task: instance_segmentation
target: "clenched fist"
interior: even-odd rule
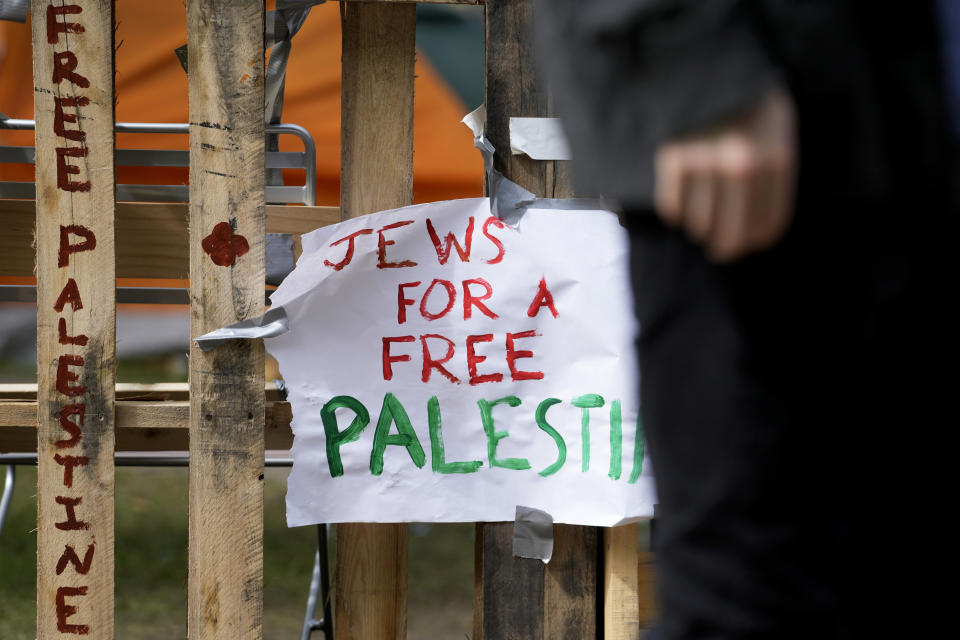
[[[683,229],[693,241],[703,246],[710,258],[721,263],[735,261],[751,253],[770,248],[781,239],[789,227],[792,218],[797,159],[795,111],[791,97],[780,88],[768,93],[745,114],[711,129],[665,143],[657,151],[655,162],[656,181],[655,202],[658,214],[666,224]]]

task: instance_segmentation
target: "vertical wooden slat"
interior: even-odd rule
[[[543,633],[542,614],[544,610],[544,594],[545,574],[543,562],[534,559],[512,557],[513,523],[487,523],[477,525],[476,538],[479,580],[474,585],[481,592],[475,599],[474,622],[474,639],[503,640],[547,640]]]
[[[341,208],[344,219],[412,203],[415,4],[343,3],[343,30],[341,136]],[[338,640],[387,640],[406,637],[407,526],[403,524],[344,524],[338,526],[335,583],[335,633]]]
[[[32,1],[36,133],[38,328],[38,497],[37,634],[39,639],[78,636],[113,639],[114,443],[115,333],[113,6],[110,0]]]
[[[593,638],[598,632],[598,556],[601,528],[567,525],[554,525],[554,554],[545,571],[543,623],[544,638]]]
[[[638,640],[640,627],[638,568],[639,558],[638,540],[639,528],[637,524],[604,529],[604,638],[608,640]]]
[[[342,32],[341,186],[340,206],[344,219],[411,204],[413,191],[413,109],[416,12],[414,4],[385,5],[376,3],[344,4]]]
[[[554,556],[549,565],[512,557],[513,524],[478,524],[477,543],[482,555],[479,601],[483,604],[475,611],[474,640],[578,638],[596,638],[598,628],[597,613],[598,537],[595,528],[554,526]],[[509,120],[510,116],[541,117],[552,115],[547,93],[539,83],[530,32],[534,2],[530,0],[488,0],[486,4],[486,134],[496,149],[495,165],[504,175],[541,197],[571,197],[572,191],[565,163],[536,161],[524,156],[509,154]],[[518,598],[525,600],[522,609],[515,606]],[[539,596],[525,593],[531,590],[540,590]]]
[[[264,116],[263,0],[191,0],[187,3],[190,130],[190,237],[191,337],[214,329],[262,313],[265,277]],[[262,637],[262,571],[264,404],[264,354],[262,341],[236,341],[203,353],[192,343],[190,354],[190,432],[188,634],[191,639],[257,639]]]
[[[659,612],[656,590],[655,568],[653,554],[647,551],[640,551],[638,555],[638,620],[641,628],[647,628],[653,625]]]
[[[541,161],[532,159],[525,155],[514,155],[509,152],[509,117],[546,117],[555,115],[548,94],[543,85],[536,62],[531,32],[535,0],[491,0],[486,3],[485,74],[486,135],[498,151],[495,157],[495,167],[512,180],[532,191],[539,197],[564,198],[574,196],[567,162]]]

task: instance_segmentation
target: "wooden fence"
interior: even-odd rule
[[[206,353],[191,347],[189,395],[167,393],[164,400],[128,399],[115,382],[115,278],[190,278],[191,337],[263,312],[265,232],[301,233],[341,219],[412,203],[415,4],[395,0],[343,1],[341,208],[264,206],[264,0],[188,0],[190,136],[190,204],[114,203],[114,21],[112,0],[32,0],[36,128],[36,201],[2,202],[6,233],[0,237],[0,275],[36,277],[38,309],[38,371],[36,397],[0,398],[0,451],[38,451],[38,637],[114,637],[113,530],[114,450],[186,450],[190,451],[188,630],[189,638],[262,638],[263,450],[290,447],[290,406],[264,391],[264,351],[260,341],[237,341]],[[549,564],[512,557],[512,522],[477,524],[474,639],[637,638],[650,610],[648,557],[638,552],[636,525],[609,529],[556,525],[554,558]],[[407,528],[401,524],[345,524],[338,527],[334,592],[337,638],[380,640],[405,637]],[[498,149],[508,149],[508,117],[549,115],[548,99],[538,86],[527,28],[533,8],[529,0],[486,1],[487,135]],[[504,174],[542,197],[570,196],[565,164],[500,154],[496,164]]]

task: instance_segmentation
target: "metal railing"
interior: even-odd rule
[[[302,204],[312,206],[316,205],[316,148],[312,136],[304,127],[292,124],[275,124],[264,127],[267,135],[294,135],[305,145],[303,152],[265,151],[265,169],[303,169],[305,173],[304,184],[299,186],[265,184],[266,204]],[[329,597],[329,573],[326,525],[318,525],[318,546],[310,584],[301,638],[309,638],[314,631],[323,631],[325,639],[332,637],[332,613]],[[117,166],[152,167],[189,167],[189,151],[164,149],[116,149]],[[189,202],[189,185],[162,185],[116,184],[117,201],[160,202]],[[188,291],[184,289],[124,287],[118,288],[117,302],[189,303]],[[168,467],[184,467],[189,465],[189,456],[180,452],[122,453],[115,454],[115,466]],[[7,464],[0,508],[0,534],[3,528],[13,495],[16,465],[36,465],[37,453],[21,454],[0,454],[0,464]],[[123,133],[189,134],[189,123],[116,123],[115,132]],[[36,199],[36,190],[34,182],[0,181],[0,198],[17,199]],[[36,155],[34,147],[0,145],[0,163],[34,164]],[[36,292],[34,286],[4,285],[0,287],[0,301],[36,301]],[[36,121],[0,117],[0,129],[15,130],[34,130]],[[292,457],[272,455],[265,458],[266,467],[288,467],[292,465]],[[318,606],[323,610],[323,617],[315,618]]]
[[[266,135],[293,135],[305,145],[303,152],[265,151],[265,169],[304,169],[305,175],[304,185],[265,185],[267,204],[283,204],[298,203],[306,205],[316,205],[316,148],[312,136],[305,128],[294,124],[272,124],[265,127]],[[119,149],[115,152],[117,166],[150,167],[189,167],[189,151],[185,149]],[[189,198],[189,186],[184,184],[171,185],[117,184],[115,197],[119,201],[165,202],[187,202]],[[116,133],[189,134],[190,125],[186,123],[115,123]],[[15,181],[0,181],[0,198],[21,199],[35,199],[36,190],[33,182]],[[0,163],[35,164],[34,146],[0,146]],[[35,130],[35,120],[0,118],[0,129],[15,130]]]

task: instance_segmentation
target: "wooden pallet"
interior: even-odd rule
[[[263,312],[264,232],[302,233],[325,223],[412,203],[415,4],[396,0],[344,1],[343,6],[342,165],[341,208],[264,206],[264,105],[263,0],[188,0],[190,123],[190,205],[114,203],[113,8],[111,0],[33,0],[37,201],[0,201],[8,232],[0,235],[0,275],[36,278],[38,306],[38,385],[0,388],[0,451],[38,451],[38,637],[114,637],[113,503],[115,450],[190,449],[189,638],[260,639],[262,634],[263,450],[290,447],[290,407],[264,385],[262,343],[239,341],[206,353],[190,348],[190,386],[135,388],[115,384],[115,278],[120,277],[190,279],[191,337]],[[550,564],[511,557],[511,523],[477,525],[474,640],[578,638],[636,639],[651,610],[649,557],[638,552],[636,526],[605,529],[556,525],[554,557]],[[339,526],[335,596],[337,638],[381,640],[406,637],[406,524],[345,524]],[[509,116],[549,116],[548,97],[538,88],[527,28],[531,20],[531,0],[449,0],[456,4],[486,4],[487,135],[498,149],[507,149]],[[502,173],[540,196],[570,196],[565,164],[502,154],[496,160]]]

